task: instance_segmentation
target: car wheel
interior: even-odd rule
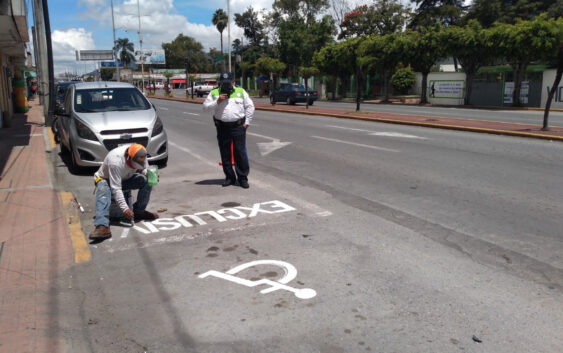
[[[273,106],[276,102],[274,96],[272,96],[274,95],[270,96],[270,102]]]
[[[294,104],[289,96],[286,101],[287,105],[291,105]]]
[[[68,157],[70,155],[70,151],[67,147],[62,141],[60,144],[60,150],[61,156],[66,157]]]
[[[314,102],[315,101],[310,101],[309,104],[310,105],[312,106]]]

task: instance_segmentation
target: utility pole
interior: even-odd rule
[[[227,5],[228,25],[228,56],[229,54],[228,62],[229,72],[233,72],[231,70],[231,40],[230,23],[231,19],[230,12],[230,0],[227,0]]]
[[[36,64],[38,76],[38,93],[40,104],[45,106],[45,97],[48,91],[48,73],[46,41],[44,21],[43,18],[43,10],[41,0],[33,0],[34,29],[35,28],[34,34],[37,44],[33,50],[37,52],[36,57]],[[48,109],[43,109],[46,114]]]
[[[55,100],[56,96],[54,90],[55,86],[54,77],[54,68],[52,47],[51,34],[51,30],[49,14],[47,0],[42,0],[43,13],[43,17],[45,28],[45,33],[47,54],[48,76],[48,100],[46,122],[45,120],[47,126],[52,126],[54,118],[54,110]]]
[[[141,65],[142,71],[141,70],[142,82],[142,91],[144,91],[145,84],[144,83],[144,58],[142,46],[142,41],[141,22],[140,11],[139,0],[137,0],[138,13],[139,31],[140,52]]]
[[[114,60],[116,68],[117,82],[120,82],[120,73],[118,61],[118,55],[116,49],[116,41],[115,32],[114,13],[113,0],[111,0],[111,8],[112,20],[113,38],[113,42],[112,49],[114,53]]]

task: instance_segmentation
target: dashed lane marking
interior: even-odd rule
[[[365,132],[371,135],[377,136],[392,137],[406,138],[427,140],[429,138],[414,135],[395,132],[380,132],[372,130],[362,129],[352,128],[333,125],[325,125],[328,127],[346,130],[353,131]]]
[[[188,112],[183,112],[183,114],[194,115],[195,116],[199,116],[200,114]]]
[[[60,192],[60,196],[62,201],[65,212],[66,221],[69,231],[74,251],[75,262],[80,263],[89,261],[91,258],[91,254],[90,249],[86,240],[86,237],[82,230],[81,222],[77,212],[72,212],[72,210],[77,211],[76,208],[72,208],[70,204],[74,199],[72,193],[68,192]]]
[[[339,143],[353,145],[355,146],[368,148],[378,150],[390,152],[401,152],[398,150],[385,148],[371,145],[360,144],[352,142],[335,139],[328,138],[319,136],[310,136],[313,138],[329,141],[333,142],[337,142]]]

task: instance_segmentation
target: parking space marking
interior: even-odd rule
[[[390,152],[401,152],[398,150],[394,149],[390,149],[376,146],[370,145],[361,144],[352,142],[335,139],[318,136],[310,136],[313,138],[329,141],[333,142],[337,142],[339,143],[353,145],[355,146],[368,148],[378,150]]]
[[[292,292],[298,299],[310,299],[316,296],[316,291],[310,288],[296,288],[286,285],[291,281],[297,277],[297,269],[292,265],[286,262],[277,260],[257,260],[240,265],[233,268],[224,273],[219,271],[211,270],[198,276],[201,279],[211,276],[223,279],[249,287],[254,287],[265,284],[271,286],[259,292],[263,294],[271,293],[280,289],[286,290]],[[258,266],[261,265],[271,265],[281,267],[284,271],[284,276],[276,281],[271,280],[269,279],[249,280],[235,276],[234,275],[251,267]]]
[[[394,137],[404,138],[419,139],[427,140],[429,138],[414,135],[395,132],[380,132],[372,130],[353,128],[339,126],[333,125],[326,125],[326,127],[328,127],[346,130],[353,131],[365,132],[371,135],[377,136]]]
[[[188,112],[183,112],[183,114],[187,114],[197,116],[201,115],[200,114]]]

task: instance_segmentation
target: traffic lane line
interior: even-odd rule
[[[188,112],[183,112],[183,114],[185,114],[199,116],[200,114]]]
[[[310,136],[313,138],[324,140],[328,141],[335,142],[362,147],[373,149],[390,152],[400,152],[400,150],[386,148],[377,146],[361,144],[352,142],[335,139],[318,136]]]
[[[74,255],[75,263],[87,262],[91,260],[91,252],[84,233],[83,234],[80,218],[77,213],[77,209],[71,206],[71,203],[74,199],[73,193],[67,192],[60,192],[60,197],[63,204],[67,226],[69,230],[71,240],[74,251]]]

